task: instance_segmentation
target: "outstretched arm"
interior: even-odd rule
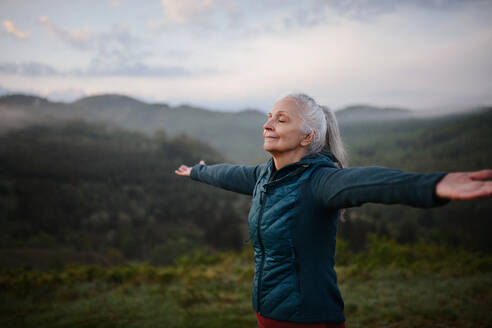
[[[358,206],[369,202],[387,204],[402,204],[417,207],[432,207],[446,204],[451,199],[468,199],[492,196],[492,181],[486,181],[492,179],[492,170],[485,170],[472,172],[438,173],[429,173],[425,174],[413,173],[382,167],[361,167],[344,169],[322,168],[313,173],[312,186],[314,197],[326,207],[343,208]]]
[[[424,174],[411,173],[384,167],[374,166],[370,167],[360,167],[341,169],[322,167],[315,171],[311,180],[312,191],[315,199],[326,207],[335,208],[345,208],[359,206],[365,203],[400,204],[418,207],[431,207],[446,204],[449,200],[438,197],[435,191],[436,184],[448,174],[444,172]]]
[[[488,169],[472,172],[456,172],[447,174],[436,186],[436,195],[441,198],[456,199],[464,200],[483,197],[492,196],[492,170]]]
[[[200,163],[192,167],[182,165],[174,172],[178,175],[183,176],[188,176],[195,180],[216,186],[224,189],[240,193],[251,195],[252,193],[262,167],[262,165],[247,166],[243,165],[222,164],[210,165],[205,165],[205,161],[200,161]]]

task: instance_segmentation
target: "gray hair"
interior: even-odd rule
[[[325,149],[330,150],[334,155],[338,161],[341,167],[347,167],[348,163],[346,152],[345,148],[342,141],[336,117],[332,110],[325,106],[320,106],[323,111],[326,118],[327,129],[325,141]]]
[[[328,107],[324,106],[318,105],[315,100],[306,94],[298,93],[294,93],[285,97],[294,99],[300,109],[299,113],[303,120],[301,128],[302,133],[310,134],[316,131],[314,138],[309,146],[308,151],[309,154],[319,152],[325,149],[330,151],[338,161],[342,168],[347,166],[347,158],[346,153],[340,134],[337,121],[335,115]]]

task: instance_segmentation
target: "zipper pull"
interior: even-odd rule
[[[260,193],[260,204],[263,204],[266,196],[267,190],[268,189],[264,186],[263,186],[260,191],[261,195]]]

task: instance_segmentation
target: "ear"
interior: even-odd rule
[[[307,134],[303,136],[300,144],[302,145],[300,146],[306,147],[310,145],[314,140],[316,133],[316,131],[314,130],[309,134]]]

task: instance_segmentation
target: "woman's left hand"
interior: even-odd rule
[[[180,176],[187,176],[189,177],[191,173],[192,167],[187,166],[185,165],[181,165],[178,169],[174,171],[175,173],[176,174]],[[202,160],[198,163],[205,165],[206,163]]]
[[[492,196],[492,170],[488,169],[472,172],[462,172],[448,173],[436,186],[436,195],[441,198],[458,199],[464,200],[483,197]]]

